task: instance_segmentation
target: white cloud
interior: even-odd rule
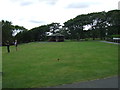
[[[20,6],[25,6],[30,5],[33,3],[31,2],[24,2],[20,4],[22,5]]]
[[[91,2],[90,0],[88,1],[85,0],[83,1],[78,0],[80,1],[70,3],[67,7],[68,8],[76,8],[74,9],[79,8],[87,8],[91,6],[92,5],[98,5],[102,3],[97,1],[98,2]]]
[[[13,22],[13,24],[18,25],[24,26],[26,28],[30,29],[40,25],[49,24],[53,22],[63,23],[68,20],[77,16],[77,15],[90,13],[93,12],[106,11],[113,10],[118,8],[118,1],[120,0],[83,0],[85,1],[81,0],[0,0],[0,9],[1,13],[0,16],[0,20],[8,20]]]

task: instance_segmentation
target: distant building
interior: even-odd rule
[[[47,38],[48,36],[48,41],[59,42],[63,42],[64,40],[64,35],[63,35],[59,33],[55,33],[57,34],[48,35]]]

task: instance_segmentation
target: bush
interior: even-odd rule
[[[120,38],[120,35],[111,35],[112,39],[113,37],[116,38]]]

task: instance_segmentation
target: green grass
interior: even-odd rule
[[[2,47],[0,47],[0,72],[2,72]],[[0,90],[1,90],[2,86],[2,75],[0,73]]]
[[[92,42],[88,41],[86,42],[62,42],[56,43],[58,42],[40,43],[33,43],[23,44],[18,46],[19,50],[15,52],[15,48],[13,45],[11,48],[11,53],[8,54],[6,51],[6,47],[2,47],[3,61],[3,74],[4,72],[3,79],[3,88],[35,88],[52,86],[70,83],[84,81],[113,76],[118,74],[118,46],[116,45],[100,42]],[[60,61],[58,62],[57,60],[59,57]]]

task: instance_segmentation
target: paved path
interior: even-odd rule
[[[50,88],[118,88],[118,77],[116,76],[114,77],[113,77],[102,79],[90,81],[82,82],[70,84],[66,84],[58,86],[52,87],[47,87]]]
[[[99,41],[101,42],[110,43],[119,45],[117,44],[120,44],[120,43],[111,42],[107,41]]]

